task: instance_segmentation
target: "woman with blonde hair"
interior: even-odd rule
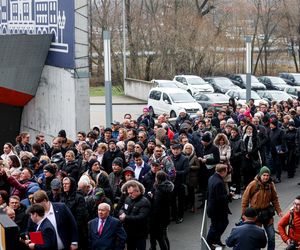
[[[187,158],[188,156],[189,164],[189,171],[187,176],[188,194],[188,205],[191,209],[191,213],[196,211],[195,200],[195,189],[198,187],[199,181],[200,163],[195,153],[195,150],[193,145],[189,143],[186,143],[183,148],[183,153]]]
[[[127,138],[127,130],[124,128],[120,128],[119,130],[118,141],[125,141]]]
[[[100,164],[101,166],[102,162],[104,153],[108,150],[108,147],[106,143],[99,143],[97,148],[95,152],[97,159],[97,160]]]
[[[214,144],[217,148],[218,147],[220,155],[220,163],[224,164],[228,166],[227,176],[224,179],[224,183],[225,181],[227,191],[229,191],[228,183],[231,182],[231,168],[230,161],[231,153],[231,149],[229,141],[227,137],[224,133],[219,133],[214,140]]]

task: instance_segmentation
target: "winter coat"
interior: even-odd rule
[[[210,219],[211,218],[222,219],[227,218],[229,213],[231,213],[229,209],[228,204],[231,199],[225,187],[224,181],[222,177],[217,173],[215,173],[209,178],[208,183],[208,188],[207,213]]]
[[[76,160],[72,161],[67,162],[63,165],[61,170],[64,171],[69,175],[67,176],[74,178],[77,183],[79,179],[79,168]]]
[[[284,135],[283,138],[283,142],[284,140],[285,145],[287,145],[288,152],[289,151],[294,151],[296,148],[296,137],[297,129],[291,129],[293,130],[288,129]]]
[[[171,192],[173,191],[174,187],[173,183],[167,180],[159,184],[154,186],[153,196],[151,200],[151,206],[150,223],[150,227],[161,227],[166,228],[170,223],[170,218],[171,214],[170,214]]]
[[[196,188],[199,184],[199,178],[200,164],[198,159],[194,152],[192,155],[187,156],[189,161],[189,170],[187,176],[187,184],[192,187]]]
[[[108,178],[110,185],[112,189],[114,200],[113,202],[117,202],[121,195],[121,185],[120,187],[122,180],[122,171],[119,173],[115,173],[113,172],[109,174]]]
[[[296,212],[292,209],[293,210],[288,211],[280,220],[278,223],[278,230],[281,237],[284,242],[285,242],[289,239],[295,240],[298,244],[299,246],[300,240],[300,214]],[[293,226],[291,227],[289,227],[289,230],[288,235],[286,229],[288,226],[291,213],[293,214]]]
[[[234,138],[230,138],[231,153],[230,162],[232,165],[236,165],[241,164],[242,159],[245,154],[245,148],[243,140],[238,136]]]
[[[280,147],[281,147],[282,151],[286,150],[285,149],[284,140],[283,142],[284,131],[279,128],[274,128],[269,131],[269,136],[271,152],[273,153],[277,153],[277,148]]]
[[[147,196],[148,191],[153,193],[154,189],[155,177],[156,174],[154,173],[150,170],[144,177],[142,184],[144,185],[145,189],[145,193],[147,198],[151,198]]]
[[[253,222],[246,222],[241,225],[232,229],[230,236],[228,237],[226,241],[226,245],[230,247],[233,247],[233,250],[260,250],[260,249],[265,247],[267,243],[267,241],[264,229],[258,226]]]
[[[68,193],[64,192],[61,195],[61,202],[65,203],[65,204],[71,211],[77,223],[77,225],[83,225],[86,221],[87,223],[87,215],[88,217],[87,209],[84,196],[81,190],[76,190],[76,184],[75,180],[71,177],[68,178],[72,181],[71,182],[70,190]]]
[[[110,174],[112,171],[112,164],[113,160],[117,157],[121,157],[123,160],[123,162],[125,162],[125,158],[123,153],[118,148],[114,151],[111,151],[109,150],[104,153],[102,161],[102,166],[107,173]]]
[[[173,182],[176,176],[176,170],[174,166],[174,164],[170,156],[166,155],[165,151],[160,158],[156,158],[154,154],[151,156],[148,162],[148,163],[151,167],[151,163],[154,161],[158,161],[161,165],[161,168],[164,172],[168,174],[169,179]]]
[[[263,209],[267,208],[272,204],[277,212],[278,214],[282,211],[281,210],[277,193],[274,182],[270,178],[268,182],[266,183],[262,183],[259,176],[256,176],[254,180],[250,183],[249,184],[244,192],[242,199],[242,213],[243,215],[245,211],[249,204],[250,204],[250,206],[256,209]]]
[[[125,213],[126,215],[124,222],[124,228],[128,236],[132,238],[133,237],[137,239],[144,239],[147,237],[148,231],[148,218],[150,214],[151,209],[151,205],[148,199],[141,194],[141,195],[134,199],[127,197],[124,204],[119,213],[120,214]]]
[[[210,168],[210,166],[214,166],[220,162],[220,155],[219,150],[216,146],[211,143],[204,147],[203,148],[202,157],[206,159],[206,164],[205,162],[206,167]]]
[[[178,155],[179,156],[172,155],[171,158],[174,164],[174,166],[176,170],[176,176],[174,184],[175,184],[175,187],[179,187],[180,185],[185,184],[186,178],[186,176],[189,170],[189,162],[187,157],[182,154]]]

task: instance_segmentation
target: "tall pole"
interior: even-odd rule
[[[251,63],[251,36],[246,36],[245,40],[246,44],[246,97],[247,103],[251,97]]]
[[[123,27],[123,34],[122,32],[123,38],[123,81],[125,82],[127,72],[126,71],[126,24],[125,11],[126,13],[125,4],[125,0],[122,0],[122,15],[123,23],[122,21]]]
[[[108,31],[103,31],[104,52],[104,63],[105,83],[105,100],[106,106],[105,104],[106,112],[106,127],[110,127],[111,126],[112,118],[112,93],[111,74],[111,58],[110,51],[111,53],[110,44],[110,32]]]

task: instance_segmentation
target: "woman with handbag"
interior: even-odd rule
[[[232,168],[230,164],[231,150],[230,144],[229,141],[224,133],[219,133],[216,137],[214,141],[214,145],[219,149],[220,157],[220,163],[224,164],[228,166],[227,173],[228,174],[224,177],[224,181],[227,192],[229,193],[229,183],[231,183],[232,178],[231,171],[232,173]]]

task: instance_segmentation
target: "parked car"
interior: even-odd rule
[[[198,111],[203,112],[203,110],[201,106],[189,93],[182,89],[178,88],[161,88],[157,87],[151,89],[149,93],[148,100],[148,105],[150,112],[153,116],[159,115],[165,113],[170,115],[170,117],[177,117],[179,113],[179,110],[184,109],[186,110],[186,112],[192,115],[197,113]]]
[[[281,78],[280,77],[268,76],[260,76],[262,77],[258,77],[258,80],[265,85],[267,89],[272,90],[283,90],[288,86],[286,82]]]
[[[238,86],[243,89],[246,89],[246,74],[233,74],[228,76],[231,81]],[[254,90],[265,90],[266,88],[266,86],[260,82],[259,81],[255,76],[251,75],[251,89]]]
[[[171,80],[160,80],[154,79],[150,81],[156,84],[156,87],[163,87],[174,88],[178,88],[178,86],[176,82]]]
[[[214,91],[212,86],[205,81],[200,77],[195,75],[178,75],[174,77],[173,81],[175,81],[178,83],[178,87],[183,89],[190,93],[192,96],[197,93],[202,92],[208,92],[212,93]]]
[[[236,102],[243,105],[247,103],[246,99],[246,90],[244,89],[240,90],[231,90],[227,91],[225,95],[229,97],[235,98],[238,101]],[[251,98],[253,98],[256,106],[259,106],[260,103],[264,103],[267,104],[269,103],[265,100],[261,99],[261,98],[255,91],[251,90]]]
[[[284,73],[279,73],[279,77],[283,78],[286,83],[292,86],[300,86],[300,73],[292,73],[282,72]]]
[[[210,107],[212,107],[216,110],[217,110],[221,109],[224,105],[228,105],[229,97],[221,93],[197,93],[194,97],[197,102],[201,105],[204,111]]]
[[[257,90],[258,95],[263,99],[267,100],[269,102],[275,101],[279,102],[281,101],[285,101],[293,98],[290,95],[283,91],[273,90],[267,90],[263,91],[259,90],[258,92]]]
[[[285,88],[284,91],[292,97],[296,99],[300,99],[300,86],[289,86]]]
[[[233,83],[229,78],[223,77],[206,77],[208,78],[204,78],[204,80],[211,84],[214,89],[214,92],[219,93],[223,93],[225,94],[228,90],[233,89],[237,90],[242,88],[234,84]]]

